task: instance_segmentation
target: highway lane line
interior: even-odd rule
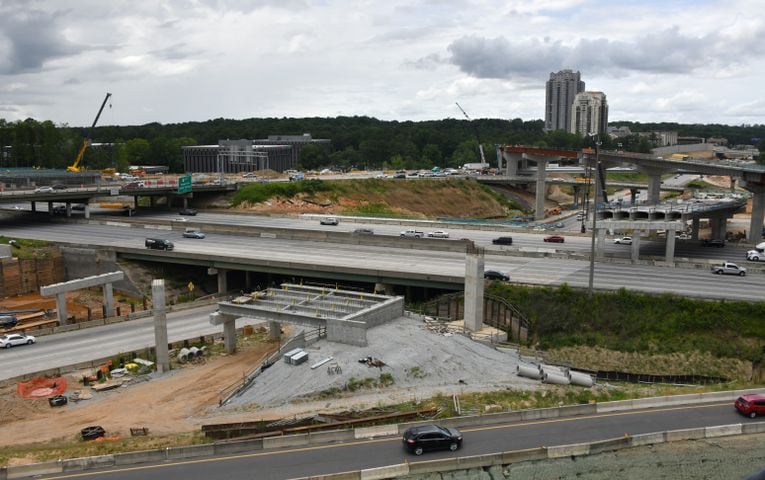
[[[84,472],[45,478],[51,480],[88,477],[93,476],[169,467],[228,461],[287,454],[326,449],[368,444],[392,442],[399,442],[401,438],[397,436],[392,438],[373,439],[339,444],[322,445],[311,447],[305,447],[274,451],[243,454],[230,456],[181,461],[169,463],[112,469],[93,472]],[[495,425],[464,429],[460,430],[464,432],[473,432],[515,428],[554,423],[560,423],[641,414],[693,409],[710,408],[731,405],[731,401],[698,405],[690,405],[634,411],[616,412],[583,416],[569,417],[540,420],[531,422]]]

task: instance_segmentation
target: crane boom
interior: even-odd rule
[[[481,161],[484,165],[487,163],[485,159],[483,148],[478,134],[478,130],[477,126],[474,126],[475,130],[476,137],[478,142],[478,145]],[[472,120],[458,102],[454,102],[460,110],[468,121],[472,123]]]
[[[74,162],[71,166],[67,167],[67,171],[74,172],[79,172],[80,168],[79,166],[81,161],[88,146],[90,145],[93,131],[98,121],[107,102],[111,96],[111,93],[107,93],[90,128],[87,135],[78,151],[76,158]]]

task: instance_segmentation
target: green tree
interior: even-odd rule
[[[330,163],[329,156],[325,148],[316,144],[308,144],[301,149],[300,154],[300,159],[299,164],[301,169],[308,170],[315,170],[328,165]]]
[[[431,144],[429,143],[424,146],[422,150],[422,160],[426,165],[444,167],[447,165],[440,149],[437,145]]]
[[[125,158],[127,159],[128,165],[141,165],[147,163],[151,149],[151,145],[148,140],[141,138],[133,138],[125,142]]]

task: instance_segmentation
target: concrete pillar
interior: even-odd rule
[[[68,325],[68,314],[66,302],[66,292],[56,293],[56,302],[57,314],[59,325]]]
[[[84,217],[85,219],[89,219],[90,217],[90,202],[89,200],[85,203],[84,210]]]
[[[700,218],[698,217],[694,217],[693,219],[692,217],[691,228],[692,226],[691,233],[691,239],[694,240],[699,240]]]
[[[280,322],[274,321],[269,321],[269,340],[281,340],[281,326]]]
[[[49,215],[53,216],[53,202],[49,200],[47,208]]]
[[[711,239],[726,239],[727,221],[727,217],[714,217],[710,219],[711,231]]]
[[[232,317],[232,319],[223,323],[224,337],[224,349],[227,354],[234,354],[236,351],[236,326],[235,321]]]
[[[607,231],[605,228],[596,228],[597,244],[596,254],[596,258],[602,258],[604,254],[605,244],[606,235]]]
[[[183,199],[183,207],[184,209],[188,208],[188,198],[184,196]]]
[[[647,196],[648,204],[653,205],[657,205],[660,201],[660,194],[661,178],[661,174],[650,174],[648,181],[648,187]]]
[[[252,283],[251,272],[249,271],[245,271],[245,288],[248,292],[252,290]]]
[[[537,161],[536,195],[535,208],[535,220],[540,220],[545,219],[544,204],[546,193],[545,183],[546,175],[546,160],[542,158],[538,158]]]
[[[503,161],[502,152],[499,146],[498,145],[496,149],[497,165],[497,174],[500,175],[502,174]]]
[[[217,275],[218,293],[222,294],[228,291],[227,281],[227,277],[228,269],[215,268],[211,267],[207,271],[208,275]]]
[[[573,195],[574,199],[573,208],[578,210],[579,206],[579,195],[580,197],[582,191],[582,187],[578,185],[574,185],[573,188]]]
[[[759,243],[762,237],[763,223],[765,216],[765,185],[755,190],[751,190],[752,186],[748,184],[747,187],[753,193],[752,200],[752,210],[749,229],[747,238],[749,242],[755,244]]]
[[[68,202],[67,200],[66,204],[65,209],[66,207],[66,217],[71,217],[71,213],[72,211],[71,206],[71,202]]]
[[[464,325],[467,330],[472,331],[478,331],[482,327],[484,314],[484,251],[482,247],[477,247],[472,243],[467,246],[466,257],[465,283],[464,302]]]
[[[665,262],[674,264],[674,258],[675,242],[676,230],[668,228],[666,231],[666,233]]]
[[[113,316],[114,312],[114,308],[113,287],[112,283],[105,283],[102,288],[103,292],[103,304],[106,312],[106,316],[109,317]]]
[[[631,188],[630,191],[630,202],[631,206],[636,206],[637,194],[639,190],[635,188]]]
[[[36,203],[37,202],[33,201],[31,203],[31,212],[36,212]]]
[[[156,196],[153,195],[148,198],[150,198],[149,203],[150,201],[150,207],[153,208],[155,207],[156,201]]]
[[[375,283],[374,292],[376,294],[380,294],[392,296],[395,295],[393,285],[384,283],[378,283]]]
[[[634,262],[639,260],[640,242],[640,238],[641,232],[639,229],[635,229],[632,235],[631,256],[631,260]]]
[[[154,322],[155,346],[157,371],[161,373],[168,372],[170,368],[168,345],[167,322],[166,314],[165,287],[163,279],[153,279],[151,285]]]
[[[505,157],[507,161],[506,168],[506,176],[517,176],[518,174],[519,165],[522,160],[522,153],[508,153]]]

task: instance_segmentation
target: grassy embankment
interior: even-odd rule
[[[494,282],[487,292],[503,297],[518,308],[530,321],[533,341],[539,349],[549,352],[546,358],[587,368],[651,374],[690,374],[719,376],[738,381],[746,381],[752,377],[752,368],[765,360],[765,322],[765,302],[719,301],[692,299],[670,295],[653,295],[620,290],[616,292],[596,292],[591,299],[586,291],[572,289],[565,285],[558,288],[530,288]]]
[[[12,240],[15,245],[12,245],[11,252],[13,256],[20,259],[41,258],[45,258],[56,253],[57,249],[49,242],[40,240],[17,239],[0,236],[0,244],[4,244],[8,245]]]
[[[321,205],[323,212],[335,214],[385,217],[428,218],[449,217],[472,218],[501,218],[518,213],[517,208],[512,202],[476,181],[463,179],[423,180],[361,179],[340,181],[308,180],[293,182],[254,183],[246,186],[235,194],[231,203],[233,207],[248,208],[276,198],[307,201],[312,206]]]

